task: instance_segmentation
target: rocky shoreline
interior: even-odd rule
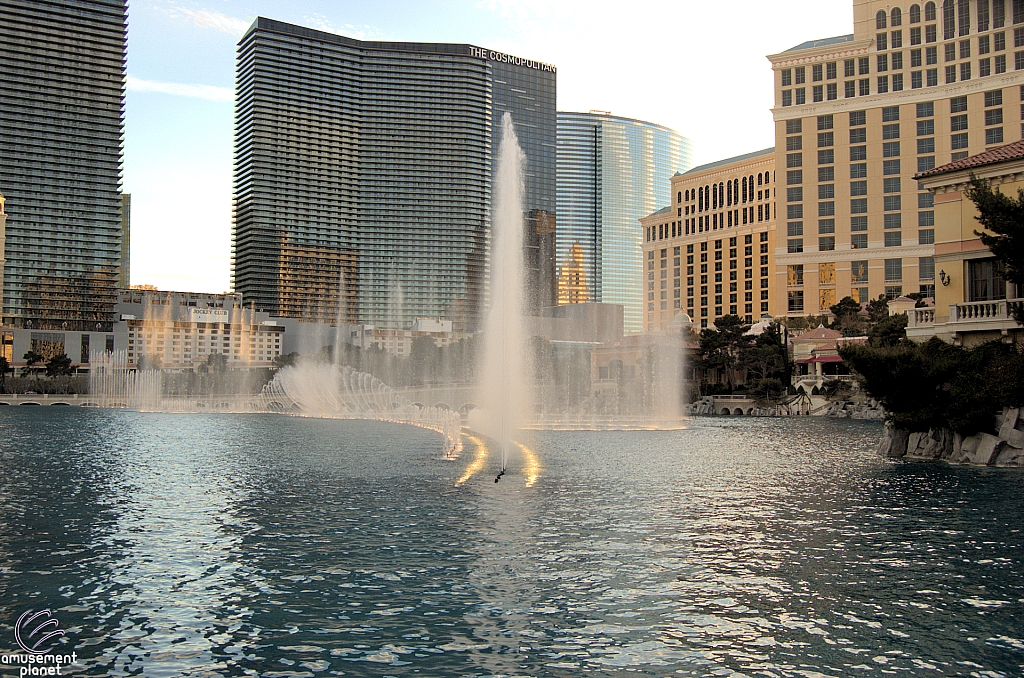
[[[927,461],[943,461],[953,464],[963,464],[983,466],[1024,468],[1024,419],[1020,408],[1007,408],[997,417],[998,435],[983,433],[965,437],[955,433],[949,429],[933,429],[926,432],[912,432],[902,429],[898,429],[887,423],[878,450],[881,455],[893,459],[903,458]]]

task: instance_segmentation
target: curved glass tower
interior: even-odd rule
[[[559,270],[566,266],[579,267],[575,244],[582,250],[586,294],[559,295],[563,299],[619,304],[624,307],[624,327],[627,332],[642,331],[642,232],[638,220],[670,202],[670,177],[692,168],[692,142],[673,130],[657,124],[597,112],[585,113],[559,112],[557,132],[557,197],[556,254]]]

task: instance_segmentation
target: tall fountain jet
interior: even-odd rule
[[[511,115],[506,112],[503,118],[502,134],[495,180],[495,197],[492,224],[492,241],[490,307],[484,325],[484,359],[481,370],[479,402],[481,406],[473,415],[472,426],[496,442],[501,448],[501,474],[505,471],[508,455],[528,418],[531,406],[530,365],[524,319],[525,297],[523,248],[524,234],[523,201],[524,186],[523,173],[524,154],[519,145]]]

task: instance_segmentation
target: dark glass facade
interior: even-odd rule
[[[127,18],[125,0],[0,0],[0,145],[4,150],[0,168],[0,192],[5,196],[7,214],[3,300],[4,321],[18,328],[111,331],[122,250],[122,201],[120,190]]]
[[[555,118],[555,69],[466,45],[363,42],[260,17],[239,43],[237,75],[234,254],[234,289],[261,310],[287,317],[408,327],[418,316],[451,318],[459,329],[476,330],[486,301],[491,191],[502,114],[511,111],[527,158],[525,212],[531,229],[527,247],[533,306],[548,305],[554,290]]]

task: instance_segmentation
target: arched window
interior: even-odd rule
[[[943,35],[944,39],[953,39],[956,33],[954,0],[944,0],[943,5]]]
[[[719,197],[719,206],[720,208],[725,206],[725,187],[723,182],[718,183]]]
[[[761,186],[763,181],[763,176],[760,172],[757,175],[757,182],[758,186]]]
[[[682,203],[683,199],[683,195],[682,192],[678,192],[677,199],[677,203]]]
[[[898,7],[896,7],[891,10],[891,27],[898,27],[902,25],[902,10]]]
[[[733,202],[733,185],[732,181],[729,181],[727,187],[727,206],[731,206]]]
[[[740,198],[739,189],[739,179],[733,179],[734,189],[734,194],[735,198],[734,203],[739,205],[739,196]]]
[[[910,7],[910,24],[921,23],[921,10],[919,5],[915,4]]]
[[[711,189],[709,185],[705,185],[704,189],[705,201],[705,210],[711,210]]]
[[[936,20],[936,6],[934,2],[929,1],[925,3],[924,10],[924,20],[927,22]]]
[[[748,189],[747,178],[745,175],[742,179],[742,202],[745,204],[747,201]]]
[[[885,10],[879,10],[876,15],[876,29],[885,29],[887,26],[887,16]]]
[[[698,210],[703,212],[704,206],[704,191],[701,186],[698,190],[698,197],[699,195],[698,204]]]
[[[749,177],[750,197],[750,201],[754,201],[755,197],[754,192],[754,175],[750,175]]]
[[[958,12],[959,34],[961,36],[966,36],[970,34],[971,30],[970,5],[969,0],[958,0]]]

